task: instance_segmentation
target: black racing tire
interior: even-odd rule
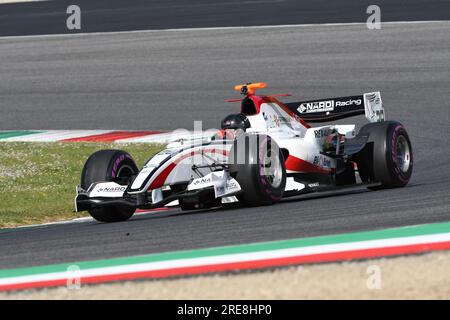
[[[82,171],[81,180],[81,187],[85,190],[87,190],[93,182],[116,182],[122,184],[131,182],[132,177],[138,173],[138,169],[134,160],[127,152],[119,150],[101,150],[92,154],[87,160]],[[116,222],[128,220],[135,213],[135,208],[123,206],[109,206],[87,210],[95,220],[102,222]]]
[[[407,132],[404,126],[400,123],[396,121],[387,121],[385,122],[373,123],[367,124],[362,127],[358,135],[368,135],[368,143],[372,143],[373,147],[372,152],[366,154],[371,156],[372,159],[366,159],[366,164],[369,164],[370,168],[362,168],[364,172],[368,172],[374,182],[381,182],[381,186],[373,187],[371,189],[380,189],[388,188],[403,187],[407,185],[411,177],[413,169],[413,157],[412,146]]]
[[[229,169],[231,174],[237,181],[241,187],[242,192],[236,196],[240,202],[247,206],[255,206],[270,205],[279,202],[283,195],[286,183],[286,176],[285,161],[282,153],[275,141],[270,136],[264,135],[260,135],[242,134],[234,142],[230,150]],[[264,160],[274,159],[269,161]]]

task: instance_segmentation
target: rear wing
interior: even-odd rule
[[[286,103],[285,105],[295,113],[299,117],[308,122],[324,122],[341,119],[364,114],[369,121],[370,122],[380,122],[385,120],[385,115],[380,92],[372,92],[361,95],[317,100],[310,101]]]

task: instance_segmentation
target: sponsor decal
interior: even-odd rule
[[[301,113],[307,113],[322,112],[333,111],[334,109],[334,100],[327,100],[325,101],[309,102],[300,104],[300,105],[297,110]]]
[[[357,106],[361,105],[362,101],[361,99],[349,99],[351,100],[341,101],[336,101],[335,104],[336,107],[349,106]]]
[[[225,187],[223,186],[215,186],[216,196],[219,196],[224,194],[225,192]]]
[[[195,186],[205,184],[211,183],[212,181],[211,182],[211,177],[207,177],[203,178],[195,179],[192,184]]]
[[[236,182],[237,181],[231,180],[227,180],[225,188],[227,192],[232,192],[241,190],[240,189],[240,188]]]
[[[331,160],[328,158],[324,156],[320,155],[316,155],[314,158],[313,163],[314,165],[329,168],[331,168]]]
[[[225,182],[225,184],[221,185],[215,185],[215,187],[216,197],[220,197],[225,195],[237,192],[241,190],[240,186],[238,184],[234,179],[230,179]]]
[[[278,115],[274,115],[273,117],[273,121],[275,125],[275,126],[280,127],[281,121],[280,117]]]
[[[100,193],[101,192],[124,192],[126,190],[126,186],[118,186],[116,187],[106,187],[102,188],[102,187],[96,190],[96,192]]]
[[[322,138],[327,136],[333,133],[334,130],[332,129],[317,129],[319,130],[314,130],[315,138]]]
[[[319,182],[315,182],[315,183],[308,184],[308,187],[312,188],[317,187],[319,187]]]
[[[272,128],[276,127],[280,127],[282,123],[289,123],[289,119],[286,118],[282,116],[280,116],[276,114],[270,114],[268,115],[264,113],[263,112],[263,116],[266,122],[269,122],[269,124],[271,127]]]
[[[297,109],[298,113],[306,113],[325,112],[329,112],[334,110],[335,108],[340,107],[359,106],[363,103],[362,99],[358,99],[338,100],[329,100],[310,102],[301,103]]]

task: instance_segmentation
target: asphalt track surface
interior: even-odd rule
[[[450,82],[450,22],[385,24],[380,31],[367,30],[364,25],[319,26],[222,30],[144,32],[117,34],[0,39],[0,97],[2,112],[1,129],[64,128],[165,129],[183,126],[195,119],[204,119],[208,127],[214,127],[225,114],[237,111],[237,106],[221,103],[223,99],[237,97],[229,88],[236,83],[249,80],[269,82],[268,92],[290,92],[303,99],[356,94],[373,90],[381,90],[388,118],[402,121],[409,131],[415,154],[413,179],[407,188],[372,192],[360,189],[322,195],[311,195],[288,199],[274,206],[255,208],[239,208],[182,213],[178,210],[137,216],[128,222],[109,224],[89,222],[0,231],[0,268],[5,268],[105,258],[187,249],[387,228],[450,220],[450,173],[448,169],[450,130],[449,88]]]
[[[232,88],[234,84],[250,81],[266,81],[269,85],[266,93],[290,92],[295,96],[282,100],[287,101],[354,95],[373,90],[381,90],[390,118],[406,119],[436,108],[437,112],[426,114],[430,119],[445,111],[448,99],[450,27],[448,23],[383,24],[382,30],[368,30],[364,24],[355,25],[259,28],[224,30],[167,31],[38,37],[0,38],[0,129],[116,129],[161,130],[181,128],[192,129],[194,120],[203,120],[203,129],[217,128],[224,115],[238,111],[238,104],[224,103],[225,99],[240,97]]]
[[[446,0],[343,0],[337,1],[321,0],[188,0],[52,0],[50,1],[6,4],[0,5],[0,36],[86,32],[100,32],[180,28],[216,27],[317,23],[344,22],[365,22],[367,18],[366,10],[369,5],[376,4],[381,8],[383,21],[450,20],[450,3]],[[67,10],[68,5],[78,5],[82,11],[81,31],[70,31],[66,29]]]

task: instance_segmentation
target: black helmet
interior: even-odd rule
[[[229,115],[222,120],[221,124],[221,128],[224,129],[241,129],[244,131],[248,128],[250,127],[250,123],[248,119],[244,114],[240,113],[238,114],[233,114]]]

